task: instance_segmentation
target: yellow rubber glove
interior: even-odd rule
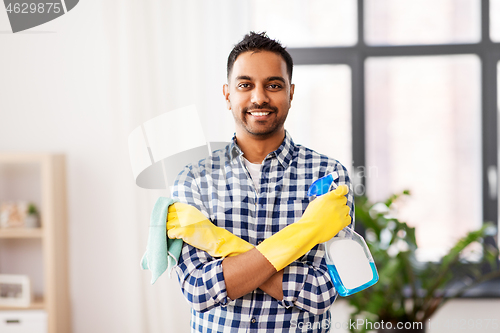
[[[351,223],[351,218],[349,214],[349,208],[346,204],[347,200],[345,196],[348,192],[348,186],[342,185],[335,190],[319,197],[313,200],[307,207],[302,217],[297,221],[281,230],[272,236],[268,238],[256,247],[269,261],[274,266],[277,271],[279,271],[309,251],[316,245],[327,241],[334,237],[338,232]]]
[[[187,204],[177,202],[169,206],[167,221],[167,233],[169,238],[181,238],[185,242],[208,253],[214,257],[219,257],[234,256],[246,252],[254,247],[254,246],[231,233],[226,229],[216,226],[209,220],[196,208]]]

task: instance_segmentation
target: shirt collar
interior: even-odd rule
[[[283,167],[287,167],[292,159],[294,150],[295,150],[295,145],[288,131],[285,130],[285,137],[283,141],[279,147],[274,151],[269,154],[267,158],[269,158],[269,156],[276,157],[278,161]],[[235,133],[229,146],[230,159],[233,160],[237,157],[243,155],[243,152],[237,144],[236,141],[236,135]]]

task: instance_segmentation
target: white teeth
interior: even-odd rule
[[[269,114],[271,112],[251,112],[252,115],[257,116],[264,116]]]

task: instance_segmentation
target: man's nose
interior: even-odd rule
[[[263,86],[257,85],[253,91],[252,94],[252,99],[251,101],[253,104],[262,105],[266,103],[269,103],[269,98],[267,90]]]

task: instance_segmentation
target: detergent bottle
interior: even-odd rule
[[[326,258],[325,258],[330,276],[339,295],[345,297],[365,289],[375,284],[379,278],[375,264],[371,254],[363,238],[348,226],[340,231],[337,235],[325,243]],[[319,196],[324,194],[337,187],[338,173],[334,172],[313,182],[308,192],[308,196]]]

